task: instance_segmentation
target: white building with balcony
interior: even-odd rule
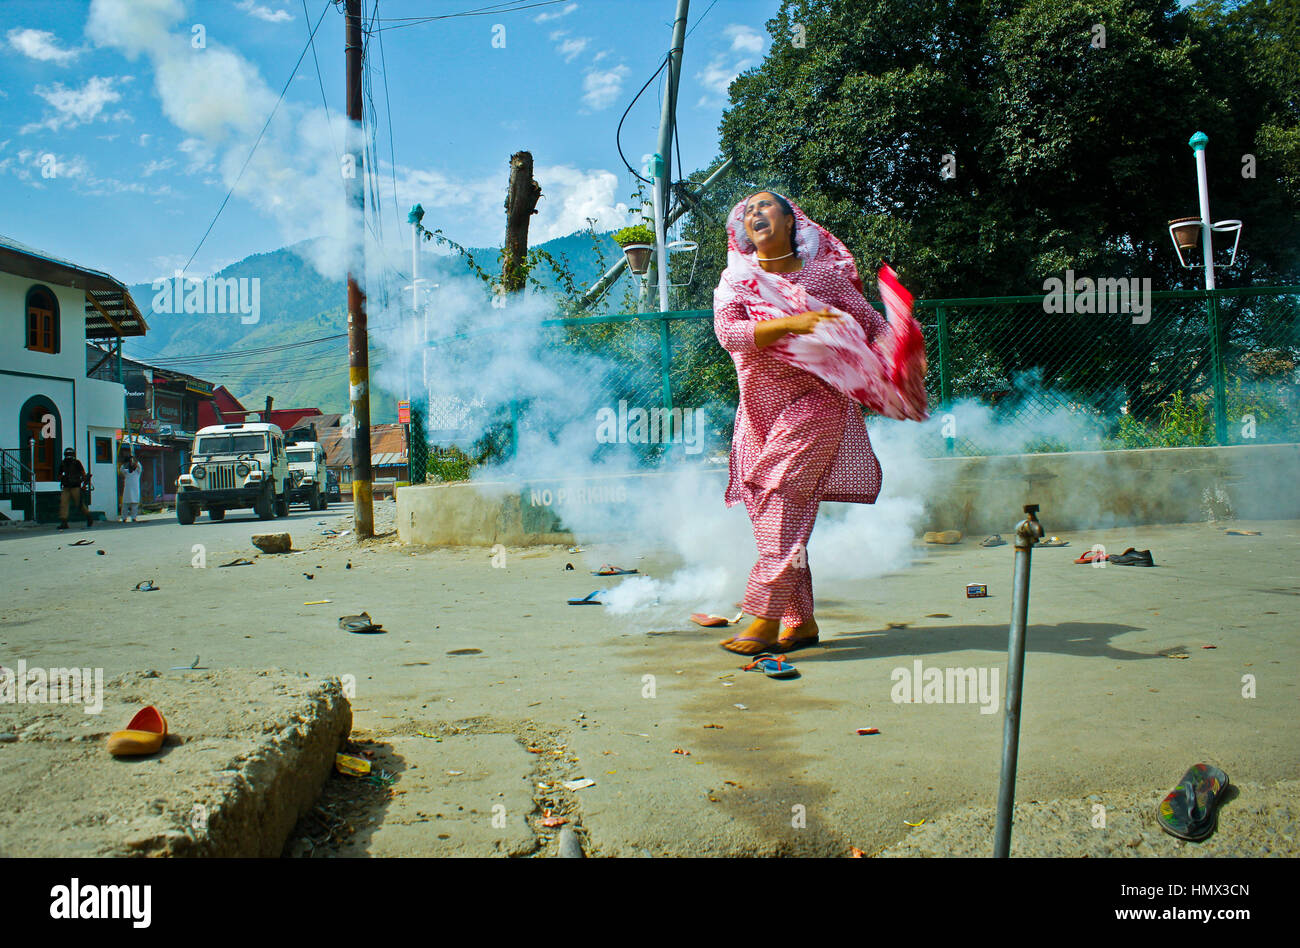
[[[104,370],[120,363],[122,338],[144,335],[149,328],[125,285],[107,273],[90,269],[0,235],[0,393],[0,517],[56,521],[60,487],[56,472],[65,448],[72,447],[93,480],[89,509],[112,521],[119,517],[116,461],[125,418],[125,390],[120,374]]]

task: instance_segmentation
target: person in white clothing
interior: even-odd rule
[[[122,503],[122,517],[124,521],[129,517],[132,522],[137,522],[139,512],[142,466],[132,455],[128,455],[119,468],[123,478]]]

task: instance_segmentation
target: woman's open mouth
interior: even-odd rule
[[[751,225],[751,229],[756,233],[770,228],[767,220],[763,218],[756,218]]]

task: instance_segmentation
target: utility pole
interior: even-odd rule
[[[356,235],[348,262],[347,285],[348,307],[349,394],[353,425],[352,452],[352,488],[355,534],[361,540],[374,535],[372,488],[367,320],[364,295],[361,288],[365,266],[365,201],[363,183],[363,143],[362,66],[363,46],[360,0],[345,0],[346,105],[349,122],[347,147],[349,152],[351,176],[347,178],[349,199],[357,214],[353,225]]]
[[[620,256],[618,260],[589,288],[579,302],[580,308],[593,304],[623,272],[627,266],[626,257]],[[697,194],[702,194],[710,189],[732,166],[733,161],[729,156],[698,188]],[[667,226],[670,226],[691,210],[683,203],[667,217]]]
[[[677,0],[677,11],[673,26],[672,43],[668,58],[666,92],[663,101],[657,153],[654,158],[653,202],[656,234],[659,299],[659,312],[668,312],[668,252],[666,246],[666,220],[672,164],[671,160],[677,95],[690,0]]]

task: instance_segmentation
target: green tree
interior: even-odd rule
[[[687,234],[701,243],[701,278],[689,304],[707,307],[715,274],[725,265],[724,215],[736,201],[761,188],[781,190],[848,244],[868,281],[877,259],[889,258],[917,297],[939,298],[1041,293],[1044,279],[1070,268],[1082,275],[1151,279],[1154,289],[1197,287],[1199,274],[1179,268],[1168,235],[1167,220],[1196,212],[1195,164],[1187,140],[1197,129],[1207,132],[1212,214],[1247,221],[1236,268],[1220,272],[1220,286],[1289,282],[1300,278],[1300,123],[1296,0],[1231,4],[1210,0],[1182,11],[1173,0],[822,0],[786,0],[767,26],[773,42],[765,62],[734,80],[721,126],[720,152],[737,162],[726,187],[702,197]],[[1161,366],[1152,376],[1133,372],[1126,400],[1141,415],[1168,385],[1189,383],[1185,357],[1172,343],[1203,327],[1203,315],[1193,307],[1157,315],[1155,333],[1099,321],[1087,336],[1031,331],[998,312],[966,314],[952,324],[954,346],[989,353],[985,340],[997,338],[995,374],[1040,367],[1048,385],[1100,375],[1118,361]],[[1226,332],[1249,332],[1252,312],[1225,314]],[[1256,156],[1255,178],[1242,177],[1246,154]]]

